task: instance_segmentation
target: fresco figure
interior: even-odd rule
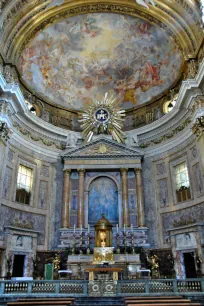
[[[103,213],[107,219],[112,223],[113,223],[117,224],[118,220],[118,200],[117,187],[114,181],[111,179],[107,177],[101,177],[94,179],[90,186],[89,197],[89,206],[88,221],[90,224],[94,224],[100,218]]]
[[[144,20],[126,15],[99,13],[92,13],[68,18],[50,26],[37,35],[26,47],[20,58],[18,67],[25,82],[34,90],[49,100],[62,106],[76,110],[84,110],[97,95],[105,95],[106,92],[111,91],[116,94],[119,104],[125,109],[129,109],[147,102],[169,88],[178,79],[183,63],[182,55],[173,39],[170,39],[163,29]],[[154,1],[136,0],[146,5]]]

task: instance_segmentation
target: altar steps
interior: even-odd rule
[[[76,298],[74,304],[74,306],[125,306],[124,298],[120,297],[82,297],[80,298]]]
[[[202,304],[193,302],[189,299],[180,297],[172,296],[174,297],[163,296],[159,296],[161,297],[126,297],[124,298],[126,306],[154,306],[152,305],[161,306],[199,306]]]

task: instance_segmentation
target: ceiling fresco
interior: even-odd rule
[[[117,96],[119,102],[124,109],[129,109],[143,104],[150,101],[172,86],[177,79],[182,69],[182,56],[177,46],[162,29],[141,19],[126,15],[99,13],[71,17],[55,24],[42,31],[37,37],[29,43],[20,58],[19,69],[23,79],[32,90],[53,103],[74,110],[83,110],[100,94],[111,91]]]

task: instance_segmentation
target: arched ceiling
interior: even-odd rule
[[[156,6],[148,9],[139,5],[133,0],[102,1],[56,0],[34,0],[17,0],[13,1],[4,1],[4,7],[0,18],[1,26],[1,34],[0,38],[2,55],[6,63],[10,63],[16,67],[23,83],[33,93],[52,105],[56,105],[65,109],[80,110],[87,106],[91,100],[107,91],[114,91],[118,99],[125,109],[131,109],[151,102],[172,88],[180,78],[185,66],[184,62],[196,57],[203,39],[203,32],[200,25],[200,14],[198,1],[192,0],[155,0]]]

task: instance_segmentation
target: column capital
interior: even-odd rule
[[[142,173],[142,169],[140,168],[134,168],[135,173]]]
[[[71,169],[63,169],[64,175],[70,175],[71,173]]]
[[[120,172],[123,174],[128,172],[128,168],[120,168]]]
[[[84,169],[77,169],[77,170],[79,174],[80,175],[84,175],[84,174],[86,170]]]

